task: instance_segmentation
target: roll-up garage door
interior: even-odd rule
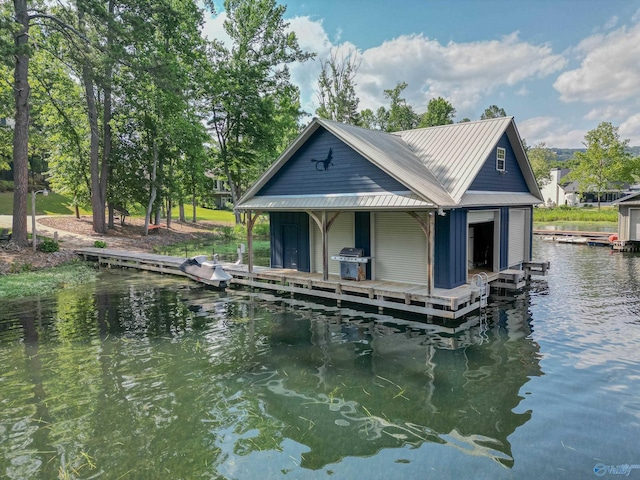
[[[630,227],[629,236],[629,240],[636,240],[634,241],[640,240],[640,209],[630,209],[629,212],[630,221],[629,225]]]
[[[375,228],[374,246],[375,250],[375,274],[377,280],[382,280],[427,285],[427,241],[424,233],[415,219],[403,212],[395,213],[376,213],[374,218]]]
[[[525,236],[526,232],[525,221],[526,217],[525,210],[519,209],[509,209],[509,231],[508,264],[510,268],[521,263],[525,260]]]
[[[354,228],[354,212],[342,212],[333,223],[329,231],[329,274],[340,275],[340,263],[330,259],[331,255],[339,255],[341,249],[345,247],[354,247]],[[314,238],[313,244],[314,246],[314,273],[322,273],[323,258],[322,257],[322,237],[321,232],[316,223],[313,221],[314,226],[313,230]],[[327,214],[329,219],[335,214],[331,212]]]

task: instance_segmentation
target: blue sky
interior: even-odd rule
[[[392,88],[400,81],[409,83],[404,95],[418,113],[425,111],[429,99],[442,95],[456,108],[455,121],[463,118],[478,119],[486,107],[496,104],[515,117],[521,136],[532,146],[544,141],[548,147],[581,147],[586,133],[605,120],[620,128],[621,139],[631,139],[631,145],[640,145],[640,0],[409,0],[393,2],[376,0],[291,0],[287,5],[286,17],[304,49],[316,52],[318,59],[326,59],[332,53],[357,55],[360,65],[355,81],[361,109],[388,105],[382,90]],[[317,107],[316,92],[320,64],[318,60],[292,67],[292,80],[300,87],[304,109],[312,114]],[[207,22],[204,32],[211,38],[225,39],[222,25],[225,15],[220,7],[218,15]]]

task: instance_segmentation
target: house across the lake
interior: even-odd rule
[[[391,133],[375,131],[316,118],[239,201],[236,209],[248,212],[249,258],[246,281],[251,284],[261,281],[278,283],[278,289],[288,291],[370,304],[455,318],[482,306],[487,281],[503,286],[520,286],[531,258],[532,208],[543,201],[512,116]],[[271,269],[254,268],[251,247],[252,228],[257,215],[269,214],[271,231]]]

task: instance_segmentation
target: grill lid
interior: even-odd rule
[[[340,256],[345,257],[364,257],[364,250],[363,248],[353,247],[344,247],[340,252]]]

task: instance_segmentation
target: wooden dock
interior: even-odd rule
[[[489,273],[486,277],[486,283],[477,284],[470,278],[468,284],[452,289],[434,288],[430,295],[426,286],[403,283],[371,280],[361,281],[345,280],[336,275],[329,275],[329,280],[324,280],[321,273],[308,273],[287,269],[278,269],[258,266],[250,273],[247,266],[228,263],[223,263],[223,268],[234,277],[230,284],[289,293],[292,297],[296,294],[334,300],[340,306],[342,302],[349,302],[377,307],[379,312],[389,309],[449,319],[457,319],[486,306],[492,281],[499,288],[514,290],[522,288],[528,275],[524,270],[511,270],[499,273]],[[173,275],[186,276],[178,267],[185,261],[185,257],[175,257],[139,252],[97,248],[84,248],[76,251],[87,261],[97,261],[101,266],[139,269]],[[546,275],[546,268],[534,270],[533,274]]]
[[[615,232],[603,232],[581,231],[557,230],[533,230],[534,235],[540,236],[545,240],[560,243],[578,244],[582,245],[610,247],[614,245],[609,239],[610,236],[615,234]]]

